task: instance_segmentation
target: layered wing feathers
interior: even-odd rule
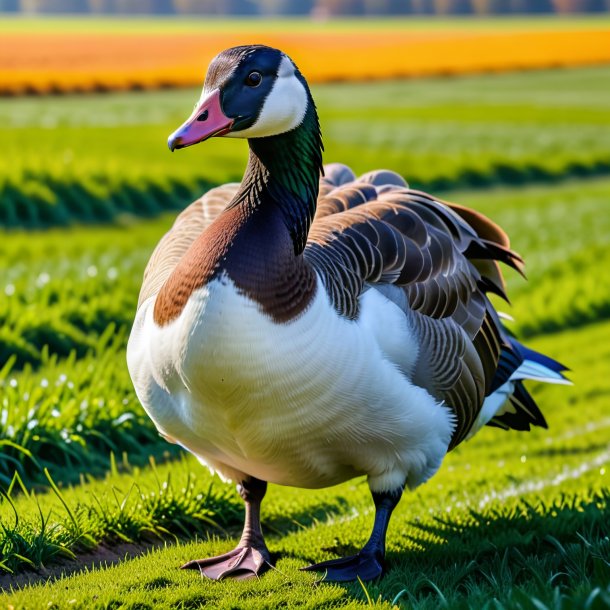
[[[377,289],[402,308],[419,341],[420,351],[412,379],[448,405],[456,414],[456,428],[452,441],[452,448],[465,438],[493,384],[501,383],[503,375],[497,371],[501,353],[512,353],[511,345],[504,336],[497,315],[486,296],[487,291],[505,296],[504,282],[497,262],[503,262],[521,271],[523,262],[510,248],[508,237],[499,227],[481,214],[460,206],[439,201],[424,193],[410,189],[399,175],[387,171],[371,172],[358,178],[346,166],[334,165],[326,168],[326,174],[322,181],[317,213],[311,229],[304,255],[317,270],[336,310],[345,317],[356,319],[359,313],[360,295],[367,289]]]

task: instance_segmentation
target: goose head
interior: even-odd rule
[[[214,58],[209,67],[200,100],[196,104],[191,116],[168,138],[168,147],[172,150],[193,145],[215,136],[223,136],[245,138],[265,138],[292,131],[301,125],[309,109],[314,107],[306,81],[292,60],[280,50],[261,45],[250,45],[227,49]]]

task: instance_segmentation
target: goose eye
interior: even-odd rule
[[[245,82],[248,86],[253,87],[257,87],[262,81],[262,77],[261,73],[257,71],[252,71],[246,78]]]

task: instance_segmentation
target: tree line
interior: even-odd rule
[[[0,11],[27,14],[79,13],[92,14],[135,14],[168,15],[194,14],[226,16],[239,15],[260,16],[309,15],[320,18],[337,16],[388,15],[475,15],[539,13],[570,13],[601,12],[610,10],[610,0],[300,0],[296,1],[286,0],[0,0]]]

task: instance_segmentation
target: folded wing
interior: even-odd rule
[[[330,165],[322,181],[318,208],[304,255],[316,268],[338,313],[348,318],[358,318],[361,294],[367,290],[377,290],[400,307],[419,340],[420,350],[415,370],[409,372],[413,382],[423,387],[454,410],[457,424],[451,447],[464,439],[479,413],[485,397],[508,378],[513,370],[499,371],[500,354],[514,352],[485,293],[493,292],[505,297],[504,282],[497,262],[502,262],[522,271],[522,259],[510,249],[507,235],[489,219],[469,209],[437,200],[424,193],[410,189],[399,175],[387,171],[371,172],[357,179],[346,166]]]

